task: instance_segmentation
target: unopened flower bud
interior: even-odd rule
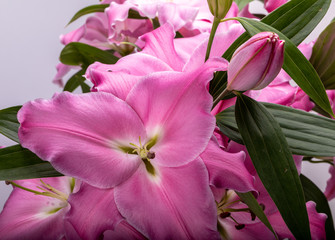
[[[223,19],[225,17],[229,10],[231,6],[233,1],[231,0],[207,0],[209,8],[214,17],[215,17],[219,19]]]
[[[228,67],[228,82],[227,89],[230,90],[244,91],[252,89],[257,90],[264,88],[277,76],[283,64],[284,56],[284,41],[279,39],[277,34],[270,32],[263,32],[255,35],[237,49],[234,54]]]

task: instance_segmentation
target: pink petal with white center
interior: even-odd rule
[[[330,166],[329,168],[329,172],[331,176],[328,180],[327,183],[326,189],[325,191],[325,195],[328,200],[329,201],[335,198],[335,168],[334,166]]]
[[[177,71],[181,71],[184,65],[184,63],[178,55],[175,50],[173,41],[175,34],[172,24],[167,23],[162,26],[140,37],[140,40],[146,42],[142,52],[156,57],[169,65],[173,70]]]
[[[80,237],[84,240],[95,239],[99,239],[106,230],[110,229],[114,229],[117,224],[123,219],[116,207],[114,200],[114,189],[104,189],[96,188],[85,183],[82,183],[80,189],[77,193],[71,195],[68,201],[71,207],[65,218],[72,226]]]
[[[0,239],[41,239],[45,240],[52,239],[61,239],[65,233],[64,229],[63,218],[69,207],[67,203],[59,199],[35,194],[21,189],[17,187],[14,187],[13,191],[8,199],[0,216]],[[70,194],[71,190],[71,180],[67,177],[62,177],[58,178],[48,178],[42,179],[44,182],[61,191],[66,194]],[[40,179],[33,179],[27,180],[14,181],[24,187],[40,192],[43,190],[37,188],[37,186],[42,186]]]
[[[228,65],[224,59],[212,59],[196,71],[188,73],[167,72],[155,73],[136,84],[129,94],[126,100],[138,114],[144,123],[149,138],[157,138],[157,143],[152,147],[152,151],[156,153],[155,161],[160,165],[169,166],[179,166],[191,161],[198,157],[200,153],[204,150],[214,130],[215,124],[215,119],[210,113],[212,103],[212,99],[206,87],[208,82],[213,76],[213,72],[219,68],[223,68]]]
[[[19,131],[19,138],[22,145],[35,153],[41,158],[52,163],[57,170],[65,175],[72,176],[85,181],[95,186],[104,187],[112,187],[122,182],[131,176],[141,162],[137,155],[127,154],[120,149],[120,146],[129,146],[129,143],[137,143],[140,135],[145,139],[146,135],[144,131],[144,126],[136,113],[124,102],[111,94],[103,93],[89,93],[81,95],[75,95],[65,92],[56,96],[50,100],[37,100],[26,103],[21,109],[18,114],[18,119],[21,124]]]
[[[218,188],[230,189],[242,192],[254,191],[255,189],[253,185],[254,180],[253,178],[246,168],[244,164],[245,155],[246,155],[243,151],[236,153],[231,153],[227,152],[220,148],[215,138],[216,137],[212,137],[206,149],[200,156],[204,162],[208,170],[210,179],[210,184]]]
[[[123,220],[119,223],[118,223],[115,229],[116,230],[107,230],[103,235],[103,239],[106,240],[146,240],[147,238],[145,237],[133,227],[128,223],[124,220]]]
[[[209,187],[208,176],[206,168],[200,159],[196,159],[187,165],[180,167],[174,168],[154,166],[157,171],[155,176],[149,175],[143,163],[138,169],[134,175],[126,182],[120,185],[115,188],[115,202],[120,212],[126,219],[129,223],[150,239],[219,239],[219,235],[216,231],[216,205],[212,194]]]

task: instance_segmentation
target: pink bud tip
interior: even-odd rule
[[[284,41],[279,39],[279,37],[276,33],[268,32],[263,32],[255,35],[237,49],[234,54],[228,67],[228,90],[246,91],[252,89],[257,90],[266,87],[278,74],[283,64],[284,56]]]

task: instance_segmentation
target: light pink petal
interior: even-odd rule
[[[241,192],[255,191],[253,184],[254,179],[253,178],[246,168],[244,164],[245,155],[246,155],[243,151],[236,153],[231,153],[227,152],[220,148],[214,137],[213,136],[205,150],[200,156],[204,162],[208,170],[210,179],[210,184],[218,188],[222,188],[235,190]]]
[[[216,231],[216,205],[212,194],[209,187],[208,176],[206,168],[200,159],[196,159],[187,165],[180,167],[174,168],[154,166],[158,173],[154,176],[148,174],[143,164],[139,167],[135,174],[126,182],[120,185],[115,188],[115,201],[118,208],[127,221],[150,239],[218,239],[219,237]]]
[[[138,82],[141,76],[147,75],[153,72],[160,71],[173,71],[167,64],[152,56],[146,54],[138,53],[121,58],[116,64],[112,65],[102,64],[97,62],[89,66],[86,72],[86,78],[91,81],[94,85],[92,91],[105,92],[111,93],[121,99],[125,100],[129,92],[132,88],[136,82]],[[137,66],[141,65],[141,67]]]
[[[23,235],[27,239],[61,239],[65,234],[63,222],[63,217],[70,207],[64,202],[55,198],[39,195],[14,187],[14,189],[7,201],[0,215],[0,239],[22,239]],[[70,178],[64,177],[59,178],[49,178],[43,179],[44,182],[67,194],[70,192]],[[40,192],[43,191],[36,187],[42,185],[39,179],[16,181],[14,181],[23,186]]]
[[[65,220],[69,222],[73,227],[76,231],[79,236],[83,239],[97,239],[108,229],[113,229],[122,219],[122,217],[118,211],[115,204],[114,199],[114,189],[102,189],[93,187],[83,182],[80,189],[77,193],[70,195],[69,202],[71,206],[69,211],[66,216]]]
[[[162,26],[142,36],[140,39],[145,42],[145,45],[142,52],[156,57],[169,65],[173,69],[177,71],[181,71],[184,64],[182,60],[178,55],[175,50],[174,46],[173,41],[175,34],[172,24],[167,23]]]
[[[137,230],[124,220],[121,221],[121,222],[117,224],[115,230],[108,230],[102,235],[104,236],[103,239],[106,240],[144,240],[148,239],[146,238],[139,232]]]
[[[41,158],[51,162],[56,169],[66,175],[81,179],[93,185],[103,187],[112,187],[126,180],[136,169],[141,162],[137,155],[127,154],[120,150],[119,146],[129,146],[129,143],[137,143],[140,136],[146,137],[143,125],[136,113],[126,103],[110,94],[104,93],[89,93],[81,95],[75,95],[64,92],[56,96],[50,100],[37,100],[26,103],[21,109],[18,114],[18,118],[21,125],[19,132],[19,136],[21,144],[35,153]]]
[[[335,198],[335,168],[334,166],[330,166],[329,168],[329,172],[331,176],[329,179],[328,179],[326,188],[325,193],[326,198],[330,201],[331,200]]]
[[[208,39],[209,35],[209,33],[203,33],[190,37],[176,38],[174,39],[174,43],[175,49],[179,57],[180,56],[183,60],[183,62],[186,62],[190,57],[196,48],[206,39]]]
[[[168,22],[172,24],[175,30],[177,31],[182,27],[190,28],[198,13],[198,8],[192,7],[185,5],[178,5],[174,3],[166,3],[164,4],[160,4],[158,7],[157,12],[159,21],[161,25],[162,25]]]
[[[228,48],[244,31],[243,27],[240,26],[242,25],[236,24],[231,24],[228,31],[227,32],[217,33],[215,36],[211,50],[210,57],[221,57],[223,54]],[[194,51],[190,57],[188,62],[184,65],[183,71],[193,71],[198,68],[202,65],[205,59],[207,48],[208,42],[208,38],[202,42]],[[225,71],[226,69],[222,70]]]
[[[134,87],[129,94],[126,101],[130,104],[139,115],[146,127],[147,133],[149,138],[157,137],[157,142],[152,149],[156,154],[155,160],[159,164],[166,166],[180,166],[195,159],[205,148],[213,132],[215,125],[215,119],[210,113],[212,102],[212,97],[210,96],[206,87],[208,82],[213,77],[213,71],[220,67],[226,67],[226,62],[222,59],[215,59],[215,61],[209,61],[195,72],[186,73],[168,72],[155,73],[149,76]]]
[[[52,81],[54,83],[61,87],[63,87],[63,77],[74,67],[72,66],[66,65],[62,63],[58,63],[56,67],[57,73]]]

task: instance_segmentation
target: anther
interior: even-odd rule
[[[10,181],[6,180],[5,183],[6,185],[10,185],[12,183]]]
[[[259,204],[263,211],[265,210],[265,205],[262,203]]]
[[[256,218],[256,216],[254,212],[250,211],[251,216],[251,220],[254,221]]]
[[[153,152],[149,152],[151,151],[147,152],[147,158],[150,159],[154,159],[155,157],[155,153]]]
[[[231,216],[231,213],[229,212],[222,212],[219,216],[222,218],[226,218]]]
[[[245,226],[245,224],[239,224],[235,225],[235,228],[238,230],[240,230],[244,228]]]

